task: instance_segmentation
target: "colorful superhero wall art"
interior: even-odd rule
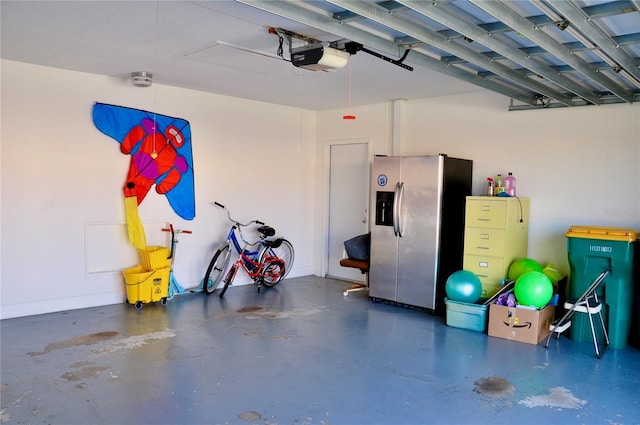
[[[129,168],[124,187],[125,204],[127,217],[127,224],[130,242],[138,249],[146,249],[146,238],[138,214],[138,208],[154,184],[156,193],[165,195],[174,211],[183,219],[192,220],[195,216],[194,180],[190,125],[187,120],[156,114],[151,112],[112,105],[96,103],[93,108],[93,120],[98,130],[119,142],[121,153],[131,155]]]

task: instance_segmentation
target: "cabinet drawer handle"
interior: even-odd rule
[[[476,245],[476,249],[488,250],[490,249],[489,247],[477,246]]]
[[[475,274],[480,278],[488,278],[488,277],[487,275]]]
[[[486,221],[484,222],[492,221],[490,219],[486,218],[478,218],[478,221]]]

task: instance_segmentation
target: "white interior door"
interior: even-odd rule
[[[363,282],[365,277],[356,269],[341,267],[338,263],[343,256],[344,241],[368,231],[368,217],[369,171],[368,143],[360,141],[352,143],[330,144],[329,212],[328,257],[327,276]]]

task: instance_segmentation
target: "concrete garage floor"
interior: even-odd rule
[[[445,326],[444,319],[418,310],[369,301],[366,291],[342,296],[346,282],[316,277],[286,279],[279,286],[258,293],[253,286],[231,287],[224,298],[199,294],[177,296],[165,306],[147,303],[141,311],[124,304],[5,320],[1,322],[1,422],[9,424],[262,424],[266,425],[341,424],[640,424],[640,350],[634,347],[607,351],[602,359],[596,359],[590,343],[578,343],[563,337],[548,348],[494,338],[481,333]]]

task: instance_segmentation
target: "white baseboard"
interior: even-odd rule
[[[72,297],[27,303],[4,305],[0,306],[0,320],[43,314],[109,305],[124,303],[123,292],[119,292],[97,294],[77,297]],[[295,277],[311,275],[313,271],[312,267],[308,267],[303,270],[299,269],[292,270],[287,279]],[[234,286],[241,286],[253,283],[246,275],[239,275],[234,282]]]

